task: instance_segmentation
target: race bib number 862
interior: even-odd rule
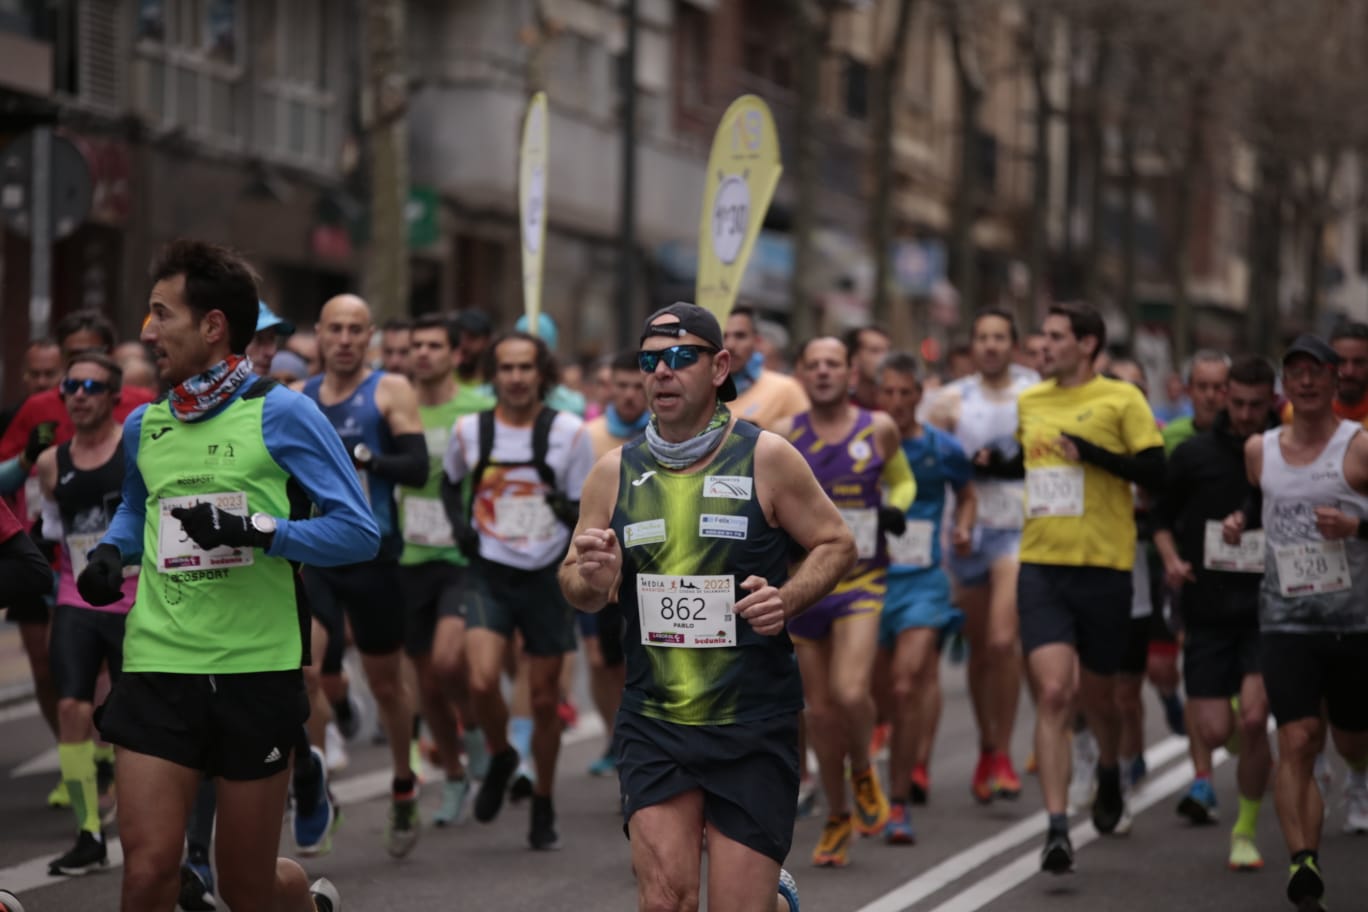
[[[732,575],[674,575],[638,574],[637,591],[642,645],[682,648],[713,648],[736,645],[736,621],[733,609],[735,580]]]

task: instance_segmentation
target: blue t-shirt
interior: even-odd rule
[[[973,477],[973,466],[956,439],[940,429],[927,425],[920,425],[921,436],[902,440],[902,448],[915,477],[917,489],[916,498],[906,512],[907,519],[930,521],[935,525],[932,540],[931,567],[939,567],[941,560],[941,527],[946,505],[947,485],[958,493]],[[921,573],[925,568],[894,566],[890,567],[890,573]]]

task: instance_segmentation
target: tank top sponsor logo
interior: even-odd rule
[[[703,496],[711,498],[724,498],[742,500],[750,500],[753,492],[753,483],[751,478],[746,476],[733,476],[711,475],[705,477]]]
[[[624,528],[624,542],[627,547],[631,547],[656,543],[663,543],[666,539],[666,527],[664,519],[654,519],[628,524]]]
[[[743,540],[747,537],[748,529],[748,517],[716,514],[700,514],[699,536],[706,538],[722,538]]]

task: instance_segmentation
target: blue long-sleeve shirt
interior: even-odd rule
[[[335,566],[367,561],[376,555],[381,537],[352,463],[336,432],[311,399],[279,385],[264,396],[262,419],[263,440],[273,460],[301,486],[318,510],[318,515],[307,519],[276,517],[277,528],[267,555],[316,566]],[[137,463],[145,405],[132,412],[122,428],[126,468],[122,502],[101,542],[116,545],[125,564],[137,563],[142,556],[147,487]],[[253,377],[235,392],[234,401],[259,381]]]

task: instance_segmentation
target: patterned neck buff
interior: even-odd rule
[[[706,428],[697,435],[679,443],[666,441],[659,435],[657,418],[652,416],[644,431],[648,446],[655,460],[667,468],[680,469],[691,465],[716,448],[720,443],[731,416],[725,404],[719,401],[713,415]]]
[[[205,371],[189,378],[171,389],[168,400],[173,416],[184,422],[198,421],[230,399],[238,389],[253,373],[251,361],[244,356],[232,354]]]

